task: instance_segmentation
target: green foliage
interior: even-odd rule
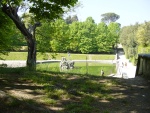
[[[120,16],[114,13],[106,13],[101,15],[102,17],[101,21],[109,24],[109,23],[114,22],[120,18]]]
[[[37,33],[37,41],[38,45],[37,43],[38,50],[40,50],[42,52],[46,51],[61,52],[67,51],[68,47],[69,31],[69,27],[65,22],[65,21],[61,19],[57,19],[56,21],[52,22],[43,21],[42,27],[38,28]],[[46,41],[43,41],[44,40]]]
[[[33,69],[35,69],[36,55],[36,44],[35,31],[37,26],[38,28],[41,24],[39,21],[43,19],[46,19],[51,21],[61,17],[61,15],[65,12],[64,8],[69,8],[74,6],[78,0],[66,0],[65,2],[61,0],[54,1],[54,0],[38,1],[32,0],[7,0],[3,0],[0,5],[0,7],[3,13],[5,13],[13,22],[20,31],[25,37],[28,48],[27,66]],[[24,12],[29,11],[29,15],[24,15],[23,14],[24,20],[20,18],[18,13],[21,8]],[[27,26],[31,26],[28,30]],[[28,19],[27,16],[31,17],[31,20],[30,18]],[[25,23],[28,24],[25,27]],[[34,23],[34,25],[30,25],[33,23]],[[25,19],[28,21],[25,22]],[[0,48],[2,48],[1,46]]]
[[[138,46],[137,50],[138,48],[137,52],[140,54],[141,53],[150,53],[150,46],[145,47],[141,46]]]
[[[26,28],[29,28],[29,26],[33,25],[35,20],[34,19],[34,15],[31,13],[23,13],[23,15],[21,17],[23,23],[25,24]]]
[[[113,49],[112,48],[110,42],[116,42],[115,38],[111,38],[111,41],[109,37],[115,37],[110,35],[112,35],[108,29],[100,33],[97,26],[92,18],[93,17],[88,17],[85,22],[78,22],[78,19],[76,15],[72,17],[70,15],[66,20],[58,19],[57,18],[61,17],[65,10],[65,8],[70,8],[74,6],[77,1],[77,0],[70,0],[63,2],[61,0],[55,1],[48,0],[47,2],[43,1],[40,1],[28,0],[25,2],[20,0],[17,2],[12,2],[8,1],[3,2],[3,3],[2,7],[6,6],[11,7],[11,5],[18,6],[22,6],[22,8],[28,7],[29,9],[29,13],[26,13],[22,15],[22,25],[26,28],[30,26],[37,21],[41,20],[42,26],[36,30],[37,43],[37,47],[39,51],[44,52],[50,51],[55,52],[64,52],[71,51],[69,52],[88,53],[109,52]],[[19,44],[18,41],[18,37],[22,37],[19,33],[12,37],[15,37],[15,41],[12,42]],[[25,33],[23,29],[20,29],[22,33],[26,36],[26,31]],[[52,21],[47,21],[47,20],[51,20]],[[21,45],[24,44],[23,42]]]
[[[13,24],[12,21],[4,14],[3,13],[0,8],[0,54],[3,53],[4,54],[7,50],[11,49],[12,45],[11,47],[11,41],[10,38],[11,40],[11,35],[13,35],[13,26],[12,28]]]
[[[92,39],[87,38],[85,37],[81,37],[83,38],[79,41],[81,41],[80,44],[80,49],[81,53],[88,53],[92,52]]]
[[[69,44],[70,47],[69,47],[71,51],[75,52],[79,52],[79,48],[80,49],[79,45],[81,41],[80,40],[82,36],[83,23],[81,22],[74,22],[68,27],[70,27],[70,31]]]
[[[120,41],[124,48],[125,53],[127,58],[128,58],[134,63],[132,64],[136,64],[136,60],[139,53],[149,53],[150,51],[150,43],[149,45],[150,41],[149,37],[150,35],[150,22],[146,22],[142,24],[135,23],[137,24],[128,26],[122,28],[120,34]]]
[[[103,52],[108,51],[109,51],[109,46],[111,46],[107,43],[109,42],[108,39],[109,41],[108,32],[108,28],[106,24],[102,22],[103,23],[99,23],[96,30],[97,36],[96,35],[96,40],[98,48],[98,52],[105,51]]]
[[[33,0],[29,0],[27,1],[33,4],[30,8],[29,12],[35,14],[35,18],[39,19],[40,20],[43,18],[52,20],[60,17],[61,16],[60,14],[64,13],[64,11],[63,7],[65,7],[69,8],[73,6],[74,6],[77,1],[78,0],[66,0],[65,2],[61,0],[54,1],[54,0],[53,1],[49,0],[45,2],[46,1],[37,1]]]
[[[117,44],[119,40],[120,28],[120,24],[118,23],[113,22],[108,25],[109,35],[110,36],[109,39],[110,45],[112,45],[113,46]]]
[[[37,65],[37,70],[39,71],[43,71],[41,70],[48,72],[61,72],[73,74],[85,74],[98,76],[102,75],[100,74],[101,70],[104,70],[105,73],[104,76],[111,75],[109,74],[115,73],[115,66],[113,64],[109,64],[93,63],[88,63],[88,67],[86,67],[86,62],[75,62],[75,66],[74,64],[75,68],[72,70],[67,70],[61,71],[59,67],[59,63],[55,63],[57,62],[54,63],[40,64]]]
[[[139,26],[136,34],[138,44],[144,46],[142,47],[146,47],[150,45],[150,38],[149,40],[150,34],[150,22],[145,22],[143,25]]]
[[[43,21],[43,26],[39,27],[37,31],[37,42],[38,50],[42,51],[42,52],[46,51],[61,52],[68,52],[87,53],[110,52],[114,49],[113,47],[117,42],[118,44],[118,38],[120,30],[120,27],[118,23],[112,23],[108,26],[104,23],[95,24],[94,19],[93,21],[92,17],[88,17],[85,22],[80,22],[76,21],[68,25],[65,21],[66,20],[58,19],[52,22]]]
[[[113,60],[115,59],[115,55],[99,54],[88,54],[90,55],[84,54],[70,54],[70,56],[69,58],[67,53],[44,53],[38,52],[37,55],[37,60],[43,60],[54,59],[61,60],[62,57],[66,57],[67,59],[76,60],[86,60],[86,56],[89,58],[87,59],[94,60]],[[1,57],[5,60],[25,60],[27,56],[27,52],[9,52],[8,55],[2,55]]]
[[[26,45],[26,44],[23,36],[19,31],[17,28],[16,30],[16,28],[11,20],[0,10],[0,19],[1,23],[0,24],[1,28],[0,29],[0,52],[5,53],[6,51],[13,50],[19,50],[22,48],[20,47]],[[22,41],[23,39],[24,41]]]
[[[68,16],[65,20],[66,23],[68,24],[72,24],[74,22],[78,21],[78,19],[77,15],[73,15],[75,16],[70,17],[72,16]]]

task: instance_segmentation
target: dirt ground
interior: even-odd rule
[[[104,79],[115,79],[119,84],[112,87],[111,86],[112,89],[110,93],[114,98],[113,100],[109,101],[104,99],[96,102],[95,107],[99,108],[101,111],[101,113],[150,113],[150,80],[146,80],[140,77],[136,77],[131,79],[109,78],[105,77]],[[47,112],[54,113],[58,113],[60,112],[59,108],[54,107],[49,107],[41,105],[37,106],[32,106],[25,104],[22,105],[22,107],[14,108],[16,109],[11,108],[5,109],[2,108],[3,104],[2,101],[3,103],[6,99],[3,98],[8,98],[6,95],[8,94],[21,99],[22,102],[25,99],[31,99],[36,100],[40,99],[43,95],[44,94],[38,94],[32,93],[33,89],[37,89],[41,87],[29,82],[30,81],[16,81],[14,85],[14,83],[8,85],[4,85],[4,82],[9,82],[9,83],[13,82],[11,80],[9,81],[2,79],[0,79],[0,90],[1,88],[0,95],[0,101],[1,99],[0,108],[0,113],[18,113],[20,112],[16,112],[17,109],[24,109],[25,111],[20,113],[41,113],[42,113],[46,108]],[[61,105],[60,108],[62,107]]]
[[[150,80],[146,80],[140,77],[134,77],[136,78],[128,79],[118,79],[118,80],[121,84],[122,85],[115,87],[113,93],[116,94],[120,94],[120,95],[116,95],[117,97],[115,98],[118,98],[120,96],[121,102],[120,101],[120,100],[116,99],[116,101],[118,101],[119,102],[113,102],[115,103],[111,102],[113,103],[113,108],[114,106],[119,108],[118,110],[114,111],[111,112],[114,113],[150,113]],[[121,99],[122,98],[123,96],[123,99]]]

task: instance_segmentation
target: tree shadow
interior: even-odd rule
[[[27,72],[23,75],[19,75],[11,76],[13,75],[8,75],[1,77],[0,82],[0,87],[3,91],[8,92],[10,90],[23,91],[29,95],[33,95],[33,98],[29,98],[34,102],[29,105],[40,106],[38,107],[47,111],[45,112],[67,113],[71,113],[75,112],[80,113],[117,113],[115,112],[128,113],[132,112],[141,113],[148,113],[150,110],[150,89],[149,84],[146,80],[139,77],[132,79],[121,79],[117,78],[105,77],[89,75],[85,75],[57,73],[52,73],[46,72],[39,71],[35,72]],[[40,95],[44,95],[44,93],[47,97],[47,99],[52,99],[57,103],[53,104],[49,103],[45,104],[39,103],[37,102],[35,97]],[[40,93],[39,90],[43,90],[45,92]],[[22,104],[25,101],[21,101]]]

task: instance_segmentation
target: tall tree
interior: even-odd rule
[[[71,16],[68,16],[65,20],[67,24],[71,24],[72,23],[72,19]]]
[[[112,22],[116,22],[116,19],[117,21],[120,17],[120,16],[114,13],[110,13],[112,12],[108,13],[105,13],[101,15],[102,17],[101,21],[106,23],[107,24],[111,23]]]
[[[120,24],[118,23],[113,22],[108,25],[109,35],[109,40],[110,44],[113,48],[114,49],[115,44],[116,46],[116,48],[119,40],[120,26]]]
[[[136,35],[139,24],[135,24],[135,25],[126,26],[121,29],[120,36],[120,40],[119,38],[121,45],[122,43],[125,53],[126,57],[131,59],[131,57],[134,61],[135,60],[137,53],[137,39]]]
[[[95,38],[96,34],[95,32],[96,28],[96,25],[93,18],[91,17],[87,17],[86,21],[84,22],[83,23],[83,27],[82,32],[83,36],[81,38],[82,40],[80,44],[80,48],[82,51],[80,52],[85,53],[96,52],[96,42]],[[83,41],[84,40],[86,41]]]
[[[68,16],[65,20],[67,24],[71,24],[76,21],[78,21],[78,19],[77,15],[73,15],[72,17],[70,16]]]
[[[96,39],[98,50],[98,52],[106,52],[110,51],[110,44],[108,44],[109,40],[108,32],[108,28],[106,24],[103,22],[102,22],[98,24],[96,30],[96,35],[97,33]]]
[[[72,18],[72,22],[78,21],[78,19],[77,15],[73,15]]]
[[[56,20],[58,21],[54,21],[56,22],[52,24],[54,25],[52,26],[54,31],[51,35],[52,40],[50,42],[52,50],[52,51],[57,52],[63,52],[67,51],[67,50],[69,47],[68,41],[69,37],[69,28],[68,24],[66,24],[64,20],[60,19]]]
[[[83,34],[82,35],[83,26],[83,22],[73,22],[70,26],[70,35],[69,39],[70,45],[70,50],[74,52],[79,52],[80,50],[80,45],[79,47],[81,40],[81,38]]]
[[[28,51],[27,64],[30,68],[31,70],[32,68],[34,69],[36,65],[36,44],[35,31],[36,27],[40,25],[39,21],[42,19],[48,19],[52,20],[56,18],[59,18],[62,13],[64,12],[63,8],[65,7],[69,8],[74,5],[77,1],[78,0],[66,0],[65,2],[61,0],[53,1],[55,0],[45,0],[41,1],[29,0],[23,1],[25,0],[2,0],[0,6],[3,12],[13,21],[16,26],[21,32],[25,37],[28,47]],[[30,14],[31,12],[34,16],[34,18],[35,22],[33,26],[28,29],[20,18],[18,14],[18,11],[23,7],[28,7]],[[26,4],[28,1],[29,5],[27,6]]]

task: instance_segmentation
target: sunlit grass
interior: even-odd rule
[[[113,60],[115,59],[115,55],[101,54],[70,54],[70,55],[69,57],[67,53],[55,53],[57,54],[51,53],[47,53],[43,54],[39,52],[37,52],[37,60],[47,60],[54,59],[61,60],[62,57],[66,57],[67,59],[74,60],[86,60],[86,58],[89,60]],[[27,58],[27,52],[9,52],[8,55],[1,55],[2,58],[6,60],[26,60]]]
[[[40,72],[40,70],[52,72],[62,72],[67,73],[80,74],[84,74],[95,75],[99,75],[100,77],[101,73],[101,69],[102,70],[104,71],[104,75],[106,76],[111,74],[114,73],[115,73],[115,65],[113,64],[109,64],[93,63],[88,63],[88,64],[85,62],[75,62],[75,66],[74,64],[75,68],[74,69],[62,70],[59,68],[59,63],[57,62],[53,62],[55,63],[38,64],[37,66],[37,70],[39,70]]]

